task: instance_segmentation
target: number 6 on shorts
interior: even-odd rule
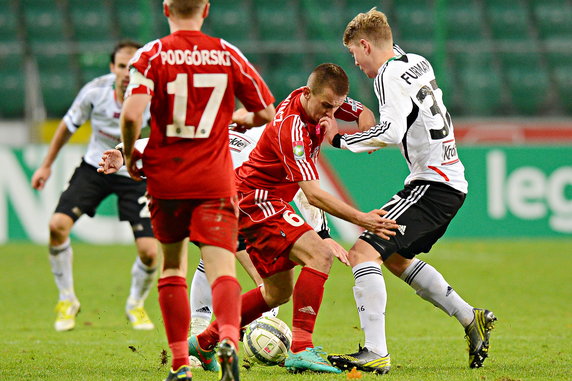
[[[297,227],[302,226],[305,222],[302,218],[295,213],[289,210],[286,210],[283,214],[283,218],[290,224],[295,227]]]

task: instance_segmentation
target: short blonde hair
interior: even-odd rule
[[[210,0],[165,0],[168,6],[170,13],[177,17],[186,18],[193,16],[204,8],[204,7]]]
[[[392,32],[386,16],[383,12],[377,11],[375,7],[365,13],[360,13],[349,22],[345,30],[343,38],[343,45],[348,46],[357,40],[364,38],[370,41],[377,46],[382,46],[386,44],[392,45],[393,43]]]

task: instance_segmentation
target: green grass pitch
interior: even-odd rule
[[[383,379],[394,380],[572,380],[572,277],[572,239],[519,241],[501,240],[478,241],[445,240],[434,247],[432,254],[419,256],[440,270],[453,287],[472,305],[493,309],[499,320],[492,334],[490,356],[482,369],[469,369],[463,331],[456,321],[415,295],[411,288],[385,270],[389,298],[387,312],[387,331],[393,369]],[[23,243],[0,246],[0,380],[161,380],[167,375],[168,365],[162,365],[162,351],[168,349],[161,321],[155,287],[145,305],[157,327],[154,331],[138,332],[132,330],[124,315],[124,304],[128,293],[131,266],[135,253],[133,246],[97,246],[74,243],[75,288],[82,305],[75,330],[58,334],[52,327],[57,294],[48,263],[46,247]],[[315,343],[329,352],[353,352],[363,340],[352,294],[353,280],[350,269],[336,262],[328,281],[315,332]],[[347,380],[347,375],[289,374],[284,368],[256,366],[240,375],[243,381]],[[194,372],[194,380],[218,380],[217,375],[199,370]],[[291,325],[291,304],[281,308],[279,317]],[[252,288],[252,284],[241,271],[239,275],[244,290]],[[190,270],[196,265],[198,258],[193,247],[190,257]],[[375,380],[378,376],[363,373],[362,380]]]

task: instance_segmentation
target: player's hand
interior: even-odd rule
[[[341,245],[331,238],[325,238],[327,239],[323,239],[323,242],[331,249],[333,253],[338,259],[342,263],[347,266],[351,266],[348,257],[348,253]]]
[[[41,190],[44,188],[45,184],[51,175],[51,168],[49,167],[41,167],[37,169],[33,175],[31,180],[31,184],[34,189]]]
[[[99,167],[97,170],[97,172],[105,174],[111,174],[115,173],[123,166],[124,162],[123,156],[119,150],[115,149],[110,149],[112,150],[107,150],[103,152],[102,157],[99,163]]]
[[[394,230],[398,228],[396,221],[389,219],[383,218],[387,211],[380,209],[375,209],[367,213],[364,213],[361,219],[362,222],[359,225],[363,227],[369,231],[374,233],[384,239],[389,240],[390,236],[394,236],[397,234]]]
[[[136,149],[130,154],[125,153],[125,165],[132,179],[138,181],[142,181],[145,175],[142,168],[137,167],[137,162],[142,158],[142,154]]]
[[[321,127],[325,129],[325,137],[327,141],[331,144],[333,139],[339,132],[338,124],[337,123],[336,119],[325,116],[320,119],[319,123]]]
[[[248,118],[250,113],[244,108],[240,108],[233,112],[232,118],[232,122],[236,124],[235,125],[232,129],[238,132],[242,133],[249,129],[248,125],[249,125],[247,118]]]

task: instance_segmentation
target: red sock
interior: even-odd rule
[[[270,309],[262,295],[260,287],[254,289],[249,291],[242,295],[241,300],[242,307],[241,310],[241,321],[240,326],[243,327],[262,315],[262,314]],[[212,349],[219,340],[218,329],[218,324],[216,320],[209,325],[206,330],[197,337],[200,347],[204,349]]]
[[[239,348],[238,344],[240,332],[241,300],[240,294],[241,292],[241,287],[236,278],[231,276],[220,276],[211,284],[212,292],[213,312],[218,321],[219,340],[229,339],[234,345],[237,350]]]
[[[322,300],[324,289],[324,284],[329,275],[307,267],[303,267],[293,290],[293,339],[291,349],[294,353],[302,351],[309,347],[313,347],[312,336],[317,316]]]
[[[159,302],[161,309],[168,342],[172,353],[172,369],[177,370],[180,366],[189,364],[188,355],[188,351],[187,336],[190,324],[190,310],[189,301],[187,295],[187,286],[185,278],[177,276],[170,276],[159,280],[158,284],[159,298]]]

